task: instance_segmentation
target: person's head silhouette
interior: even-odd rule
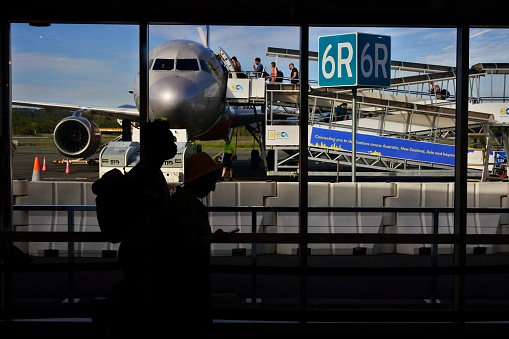
[[[168,121],[164,120],[154,120],[143,125],[142,127],[140,139],[143,150],[142,155],[144,154],[144,158],[150,162],[160,163],[159,168],[165,162],[163,161],[173,158],[177,153],[177,146],[173,134],[170,129]]]
[[[202,198],[211,192],[215,190],[215,184],[221,176],[224,164],[215,162],[206,152],[199,152],[189,157],[185,162],[185,168],[184,166],[185,177],[184,184],[187,189],[191,189],[198,198]]]

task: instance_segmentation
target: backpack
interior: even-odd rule
[[[448,90],[444,89],[442,89],[440,93],[442,97],[443,100],[444,98],[444,100],[448,98],[449,98],[450,94],[450,92]]]
[[[100,230],[106,241],[113,243],[121,242],[130,229],[131,220],[131,214],[127,211],[131,211],[132,200],[129,193],[129,186],[124,174],[120,170],[115,168],[107,172],[92,184],[92,191],[96,196],[96,214]]]
[[[284,81],[283,80],[284,75],[282,71],[278,69],[277,72],[277,74],[276,81],[280,82]]]

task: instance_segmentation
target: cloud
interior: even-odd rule
[[[134,78],[139,66],[139,27],[135,25],[102,25],[58,24],[43,28],[31,27],[25,24],[12,24],[11,31],[12,40],[11,47],[13,66],[13,94],[17,99],[88,103],[108,106],[132,103],[132,96],[127,91],[132,88]],[[391,36],[391,55],[394,60],[452,66],[456,63],[456,42],[457,30],[453,28],[401,27],[309,27],[309,50],[318,52],[318,36],[357,32]],[[209,26],[210,49],[217,51],[220,46],[231,56],[237,56],[244,70],[249,71],[255,57],[260,57],[264,66],[269,66],[271,61],[276,61],[280,69],[288,73],[288,63],[293,62],[301,70],[299,60],[275,58],[266,56],[267,47],[300,49],[300,27],[294,26]],[[500,28],[471,28],[470,33],[470,64],[482,62],[504,62],[509,54],[509,29]],[[149,30],[149,48],[171,39],[185,39],[201,41],[196,25],[150,25]],[[318,62],[311,60],[309,78],[316,81],[318,72]]]

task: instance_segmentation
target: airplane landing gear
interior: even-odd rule
[[[260,159],[261,161],[260,155],[258,150],[252,150],[251,153],[251,169],[258,169],[259,167]]]

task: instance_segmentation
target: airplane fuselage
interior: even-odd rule
[[[233,112],[225,100],[227,74],[220,66],[213,51],[197,42],[186,40],[174,40],[162,44],[154,48],[149,54],[149,119],[168,119],[171,127],[186,129],[190,139],[203,137],[211,138],[211,134],[220,133],[215,138],[219,139],[227,133],[227,121],[231,119]],[[140,101],[139,72],[135,78],[133,94],[137,109],[140,109]],[[218,124],[223,127],[217,129]]]

